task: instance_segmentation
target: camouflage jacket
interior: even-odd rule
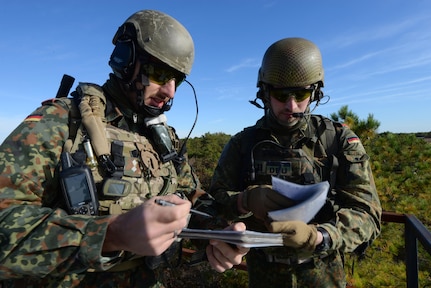
[[[70,99],[54,99],[46,101],[23,121],[5,140],[0,147],[0,280],[5,280],[2,287],[148,287],[156,282],[154,273],[143,264],[124,271],[114,272],[117,265],[124,260],[124,254],[102,255],[101,250],[108,223],[108,216],[69,215],[56,204],[61,194],[57,180],[59,157],[70,134],[69,130],[71,119]],[[190,195],[198,188],[199,183],[186,159],[179,175],[173,175],[177,188]],[[141,171],[138,182],[150,186],[157,177],[146,171]],[[142,136],[122,129],[117,131],[124,131],[134,139],[146,139]],[[150,195],[142,195],[141,199],[150,197],[161,192],[155,188]],[[120,114],[115,119],[116,125],[122,123]],[[163,164],[173,166],[172,162]],[[148,141],[144,145],[150,145]],[[139,205],[142,201],[134,204]]]
[[[342,252],[352,252],[362,243],[376,238],[380,232],[380,220],[382,211],[369,162],[369,158],[359,138],[348,128],[321,116],[313,115],[296,131],[287,133],[270,128],[267,117],[262,117],[254,126],[247,128],[233,136],[225,147],[220,158],[214,174],[209,192],[216,200],[225,217],[229,219],[237,219],[241,216],[237,208],[237,195],[251,184],[271,184],[269,183],[251,183],[249,175],[252,164],[251,157],[252,146],[260,141],[265,140],[271,140],[286,148],[301,148],[307,150],[307,143],[312,143],[313,147],[312,151],[315,162],[320,166],[320,181],[327,181],[331,183],[331,190],[328,194],[327,204],[317,214],[312,221],[327,230],[333,240],[331,249],[338,250]],[[248,228],[266,231],[265,225],[253,216],[240,219],[246,223]]]

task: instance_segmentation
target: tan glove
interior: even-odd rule
[[[284,246],[286,246],[298,249],[303,249],[309,251],[314,251],[316,247],[317,229],[315,225],[309,225],[304,222],[300,221],[281,221],[279,222],[271,222],[268,228],[270,232],[279,233],[283,233],[283,242]]]
[[[252,185],[247,188],[243,193],[242,198],[242,205],[244,210],[253,212],[256,218],[263,220],[267,220],[267,212],[277,210],[290,207],[296,203],[291,199],[284,196],[276,191],[273,190],[271,185]]]

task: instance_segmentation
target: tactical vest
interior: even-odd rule
[[[242,148],[243,158],[245,162],[243,167],[248,167],[248,170],[243,171],[245,181],[244,187],[255,184],[271,184],[271,176],[275,176],[282,179],[299,184],[312,184],[327,180],[333,186],[335,183],[336,170],[338,166],[338,162],[337,157],[341,124],[335,123],[324,117],[316,115],[312,115],[309,122],[309,126],[305,132],[305,136],[291,147],[285,147],[270,139],[273,139],[268,130],[251,127],[244,130],[242,140]]]
[[[303,137],[293,142],[292,147],[286,147],[276,142],[269,129],[262,129],[255,126],[247,128],[242,132],[241,149],[244,171],[243,170],[244,187],[256,184],[266,184],[271,185],[271,175],[294,183],[306,185],[328,180],[334,188],[336,171],[338,167],[337,155],[339,151],[339,145],[341,130],[341,125],[319,115],[311,115]],[[275,255],[281,258],[303,258],[312,257],[309,252],[286,247],[268,247],[258,249],[268,255]],[[315,217],[319,222],[332,221],[336,208],[332,199],[331,189],[325,204]],[[267,231],[266,225],[261,221],[253,217],[243,219],[249,229],[259,231]]]
[[[147,137],[122,129],[105,122],[105,112],[107,104],[105,96],[101,87],[93,84],[80,83],[77,89],[80,99],[79,104],[70,99],[64,99],[68,102],[71,117],[69,138],[66,142],[63,150],[69,152],[77,158],[84,158],[91,169],[98,192],[99,202],[99,214],[120,214],[141,204],[147,199],[157,195],[167,195],[175,192],[178,185],[176,169],[172,161],[163,162],[153,145]],[[105,193],[107,185],[116,185],[115,179],[127,183],[127,190],[124,196],[116,197],[109,193]],[[97,165],[97,162],[89,157],[93,152],[97,158],[101,155],[109,155],[109,163],[116,165],[113,172],[107,173],[105,165]],[[169,127],[170,137],[175,148],[178,152],[179,141],[175,136],[173,130]],[[91,145],[86,147],[86,143]]]

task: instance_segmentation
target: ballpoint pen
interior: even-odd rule
[[[176,204],[162,199],[155,199],[155,203],[162,206],[176,206]],[[190,209],[190,212],[194,214],[195,214],[209,218],[213,218],[213,216],[207,213],[199,211],[194,209]]]

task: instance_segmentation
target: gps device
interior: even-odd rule
[[[95,185],[90,168],[85,165],[73,165],[73,160],[69,152],[63,152],[61,156],[62,165],[62,169],[60,173],[60,184],[65,200],[67,211],[72,214],[97,215],[99,206],[97,196]]]

